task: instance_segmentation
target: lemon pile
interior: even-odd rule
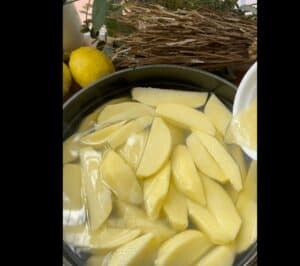
[[[85,87],[94,82],[100,78],[115,71],[114,65],[109,57],[103,52],[95,48],[91,47],[81,47],[71,52],[69,63],[69,67],[63,62],[63,96],[67,95],[70,89],[72,78],[82,87]]]

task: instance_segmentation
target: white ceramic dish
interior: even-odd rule
[[[234,100],[233,109],[233,116],[234,116],[242,109],[248,106],[253,99],[257,97],[257,62],[255,62],[247,72],[243,78],[239,86]],[[257,160],[257,151],[252,150],[246,147],[241,147],[247,155],[251,158],[255,160]]]

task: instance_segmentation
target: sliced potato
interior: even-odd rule
[[[232,240],[236,237],[240,229],[241,225],[241,219],[231,199],[224,189],[217,183],[209,178],[204,176],[203,179],[205,189],[207,197],[207,207],[209,211],[213,214],[217,221],[226,233],[230,236]]]
[[[215,95],[216,94],[212,94],[207,102],[205,107],[204,112],[210,120],[214,125],[217,130],[223,135],[221,136],[225,136],[226,131],[230,121],[231,121],[232,115],[230,111],[228,109]]]
[[[80,155],[82,171],[83,189],[86,200],[90,229],[94,231],[100,227],[105,221],[111,213],[112,207],[111,193],[109,189],[103,184],[102,179],[100,175],[99,170],[101,155],[90,147],[80,149]]]
[[[243,222],[239,233],[236,241],[237,245],[237,252],[240,253],[244,251],[248,248],[254,243],[257,238],[257,161],[252,161],[249,168],[245,183],[244,189],[240,194],[237,203],[237,210],[238,210]]]
[[[187,230],[180,233],[165,242],[159,249],[157,257],[155,261],[155,265],[160,266],[176,266],[189,265],[194,262],[206,252],[212,245],[212,244],[204,234],[199,231],[195,230]]]
[[[216,161],[223,172],[225,176],[232,184],[235,189],[235,190],[239,191],[243,188],[241,175],[239,167],[232,157],[231,156],[226,150],[224,146],[215,138],[207,134],[197,131],[195,133],[202,143],[203,145],[211,155]]]
[[[122,157],[132,168],[132,169],[136,170],[141,159],[148,138],[149,132],[148,130],[143,130],[143,131],[133,134],[128,138],[125,144],[120,147],[117,151]]]
[[[184,196],[178,191],[177,190],[173,184],[171,182],[169,189],[169,191],[167,197],[163,206],[163,209],[169,222],[174,229],[177,230],[181,231],[187,228],[188,224],[188,216],[186,200]]]
[[[79,164],[65,164],[63,167],[63,208],[66,209],[81,209],[83,206],[81,191],[81,169]]]
[[[206,202],[205,195],[202,183],[201,177],[198,173],[190,153],[184,145],[177,145],[174,149],[171,160],[172,164],[172,175],[176,188],[188,197],[205,206]]]
[[[118,201],[117,204],[117,208],[119,213],[122,218],[118,219],[124,219],[124,223],[125,223],[127,228],[140,229],[144,233],[152,233],[158,244],[168,239],[173,236],[176,232],[172,229],[167,226],[162,220],[150,221],[146,214],[143,210],[132,205],[128,204],[124,202]],[[121,224],[121,222],[118,223]]]
[[[131,94],[133,99],[138,101],[152,106],[156,106],[160,104],[166,104],[170,103],[183,104],[188,106],[197,108],[203,106],[207,100],[208,94],[207,92],[183,91],[181,90],[163,89],[147,87],[136,87],[132,89]]]
[[[110,251],[124,244],[125,244],[139,236],[142,232],[138,229],[129,229],[113,228],[105,227],[95,232],[91,233],[90,240],[90,244],[93,250],[93,253],[98,253],[98,252],[102,254]]]
[[[171,169],[171,165],[169,161],[161,168],[159,172],[152,177],[145,180],[144,183],[144,199],[146,212],[149,217],[154,220],[158,218],[161,208],[166,197],[168,192],[170,179]]]
[[[130,136],[132,136],[137,133],[142,131],[149,126],[150,126],[153,120],[153,117],[149,116],[144,116],[136,119],[126,124],[121,128],[117,131],[111,135],[107,142],[113,149],[117,148],[126,142]]]
[[[167,160],[168,160],[171,150],[172,143],[170,131],[169,129],[162,119],[157,117],[153,121],[152,125],[146,146],[140,163],[137,170],[137,175],[142,178],[144,177],[148,177],[156,173]]]
[[[81,143],[88,145],[91,145],[95,147],[101,147],[104,143],[108,141],[108,140],[111,136],[111,134],[115,132],[121,128],[125,123],[125,121],[121,121],[121,122],[102,128],[80,138]]]
[[[99,107],[91,113],[84,118],[81,122],[78,131],[81,132],[82,132],[92,127],[97,121],[97,119],[100,113],[105,107],[105,106],[118,103],[123,102],[130,100],[130,98],[128,97],[122,97],[120,98],[112,99]]]
[[[106,255],[94,255],[90,256],[86,262],[85,266],[107,266],[112,254],[110,253]]]
[[[232,236],[231,236],[226,232],[223,229],[218,223],[216,219],[212,213],[206,208],[188,199],[187,201],[188,211],[190,217],[193,224],[207,235],[212,243],[219,245],[223,245],[232,241]]]
[[[156,111],[157,114],[177,126],[189,130],[199,130],[211,135],[215,135],[216,131],[213,125],[204,113],[187,106],[179,104],[161,104],[157,106]]]
[[[122,102],[124,103],[120,103],[111,105],[107,105],[100,114],[97,120],[98,124],[103,125],[101,124],[112,123],[117,122],[125,120],[129,120],[137,118],[143,116],[154,116],[155,112],[156,111],[152,108],[146,105],[140,103],[134,102]]]
[[[148,233],[133,240],[117,249],[112,255],[110,260],[108,266],[148,266],[153,265],[154,256],[155,254],[155,250],[157,249],[157,245],[152,234]]]
[[[199,261],[195,266],[232,266],[234,261],[235,255],[235,248],[234,244],[230,244],[232,245],[219,246],[215,247],[204,256]]]
[[[173,147],[174,147],[179,144],[184,144],[185,138],[185,132],[184,130],[169,123],[166,123],[169,129],[171,134],[172,142]]]
[[[143,200],[143,195],[142,190],[133,171],[127,163],[113,150],[109,150],[105,155],[103,162],[101,166],[101,170],[103,181],[114,193],[119,199],[135,204],[141,204]]]
[[[80,143],[80,134],[77,133],[71,136],[63,142],[63,164],[69,163],[74,161],[79,158],[79,153],[80,149],[84,146]]]
[[[186,144],[198,169],[203,173],[208,176],[222,183],[226,182],[229,179],[224,176],[224,175],[222,171],[217,163],[209,153],[203,145],[200,140],[195,133],[192,133],[186,140]]]
[[[81,184],[81,169],[79,164],[65,164],[63,167],[63,225],[66,226],[66,225],[71,226],[79,225],[84,223],[86,219],[86,214],[84,209],[84,205],[81,192],[82,187]]]

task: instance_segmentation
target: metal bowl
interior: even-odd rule
[[[123,96],[130,95],[131,88],[135,86],[149,86],[153,87],[197,91],[206,91],[215,93],[231,110],[236,90],[236,86],[225,80],[208,72],[191,68],[173,65],[151,65],[135,68],[130,68],[116,72],[99,80],[87,87],[79,91],[69,99],[63,106],[63,139],[65,139],[77,130],[80,120],[102,104],[111,99]],[[251,266],[256,262],[257,252],[257,243],[254,243],[250,248],[243,253],[237,256],[233,266]],[[71,249],[65,242],[63,245],[64,265],[84,265],[82,259],[75,253]]]

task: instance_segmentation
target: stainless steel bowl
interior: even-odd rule
[[[82,118],[102,104],[111,99],[127,95],[129,95],[132,87],[137,86],[148,86],[162,88],[168,88],[184,90],[214,92],[231,110],[236,90],[236,86],[225,80],[208,72],[191,68],[173,65],[151,65],[135,68],[130,68],[116,72],[101,79],[81,90],[71,97],[63,106],[63,138],[65,139],[75,132]],[[234,266],[251,266],[256,262],[257,254],[257,243],[254,243],[248,250],[236,257]],[[83,265],[83,260],[75,253],[71,249],[65,242],[63,245],[64,265]]]

